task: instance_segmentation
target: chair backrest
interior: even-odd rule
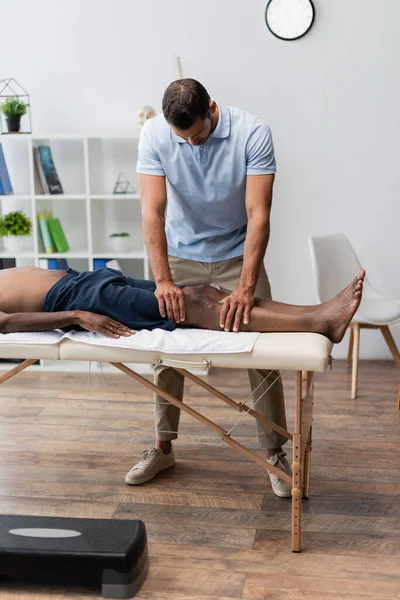
[[[321,237],[310,237],[309,240],[313,272],[319,302],[324,302],[330,300],[356,276],[361,267],[360,263],[351,244],[344,234],[337,234]]]

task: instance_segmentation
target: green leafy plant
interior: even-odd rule
[[[109,236],[109,237],[113,238],[120,237],[130,237],[130,234],[126,232],[122,232],[120,233],[114,233]]]
[[[6,117],[12,117],[23,116],[26,112],[27,108],[26,104],[22,101],[17,98],[19,97],[9,97],[2,105],[2,110]]]
[[[5,237],[14,235],[17,236],[26,236],[31,234],[32,228],[32,223],[30,219],[23,211],[19,210],[20,211],[11,212],[4,215],[0,217],[0,237]]]

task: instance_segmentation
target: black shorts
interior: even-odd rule
[[[134,330],[159,328],[171,331],[176,328],[176,324],[161,317],[156,296],[154,294],[156,287],[155,282],[126,277],[119,271],[107,268],[103,268],[92,272],[78,272],[69,268],[66,276],[57,282],[49,291],[45,299],[44,312],[53,312],[79,310],[92,312],[105,315]],[[72,329],[80,329],[78,326]]]

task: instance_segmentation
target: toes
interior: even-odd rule
[[[355,282],[363,281],[365,277],[365,270],[363,269],[361,269],[355,278],[354,281]]]

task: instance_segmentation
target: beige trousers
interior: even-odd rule
[[[169,257],[169,262],[174,283],[178,285],[206,285],[217,284],[223,292],[231,292],[236,288],[241,274],[243,263],[243,257],[236,258],[214,263],[205,263],[174,257]],[[179,425],[180,410],[157,395],[155,395],[155,419],[156,439],[166,441],[176,439]],[[267,393],[257,403],[256,410],[270,420],[286,429],[285,409],[282,383],[279,378]],[[155,384],[172,394],[179,400],[183,400],[184,384],[184,377],[179,373],[170,367],[156,366],[154,372]],[[256,420],[257,436],[260,447],[269,449],[278,448],[287,442],[286,438],[275,432],[269,427]],[[255,296],[261,299],[271,299],[271,294],[269,281],[263,265],[255,291]],[[262,370],[248,370],[251,389],[255,390],[270,372]],[[255,400],[261,396],[278,375],[279,371],[274,371],[255,393]]]

